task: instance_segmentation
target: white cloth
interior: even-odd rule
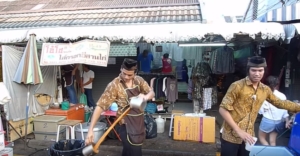
[[[1,91],[0,98],[0,104],[4,104],[10,101],[11,99],[11,97],[4,83],[2,82],[0,82],[0,93]]]
[[[162,90],[165,94],[166,96],[167,94],[166,83],[167,77],[166,77],[164,78],[163,79],[163,83]]]
[[[13,82],[13,80],[16,70],[21,59],[24,51],[10,46],[6,46],[2,45],[3,69],[3,82],[7,88],[10,95],[11,99],[7,105],[5,105],[4,109],[7,110],[6,117],[7,120],[19,121],[20,120],[25,119],[26,115],[25,111],[26,109],[27,98],[28,88],[30,93],[28,104],[29,102],[29,112],[28,117],[36,116],[39,115],[43,115],[45,111],[49,106],[39,104],[34,94],[46,94],[52,97],[49,103],[53,103],[55,98],[57,87],[57,66],[41,66],[42,73],[44,82],[38,85],[28,85],[20,84]],[[38,53],[39,57],[40,59],[40,53]]]
[[[281,120],[289,116],[287,110],[281,109],[279,109],[270,103],[266,101],[262,104],[262,105],[259,111],[259,114],[262,114],[265,118],[276,121]],[[273,94],[277,97],[282,100],[286,100],[287,99],[285,95],[277,90],[274,90]]]
[[[211,109],[212,105],[212,88],[204,88],[203,93],[203,110],[206,110]]]
[[[90,70],[87,72],[84,71],[81,77],[83,77],[83,83],[89,82],[88,81],[92,78],[94,78],[94,72],[91,70]],[[88,89],[92,89],[92,82],[89,84],[84,86],[84,88]]]

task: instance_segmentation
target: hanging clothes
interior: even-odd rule
[[[168,102],[172,102],[174,103],[178,98],[178,90],[177,79],[175,78],[167,78],[166,81],[166,98]]]
[[[211,52],[211,57],[209,61],[210,66],[212,70],[212,73],[217,74],[222,74],[233,73],[235,72],[235,68],[234,53],[233,49],[232,49],[228,47],[223,47],[218,49],[217,49]]]
[[[193,86],[192,79],[189,79],[187,92],[188,94],[188,99],[191,100],[192,100],[192,98]]]
[[[202,63],[198,63],[196,67],[193,69],[192,74],[192,97],[194,100],[195,101],[199,101],[201,109],[204,109],[204,106],[208,102],[206,101],[210,101],[209,107],[205,106],[205,108],[206,108],[210,109],[212,105],[213,105],[217,103],[217,96],[214,96],[216,91],[213,91],[216,89],[205,89],[207,88],[211,88],[216,86],[214,79],[213,80],[211,69],[209,64],[205,62],[200,62]],[[213,98],[209,100],[208,99],[208,97]]]
[[[160,75],[159,73],[155,74],[156,73],[148,73],[150,74],[144,73],[139,73],[139,76],[143,77],[145,81],[149,82],[148,83],[155,93],[155,97],[151,100],[154,101],[157,99],[159,99],[163,98],[169,102],[175,102],[178,98],[178,89],[177,80],[175,76],[171,74],[169,75],[170,74],[163,75],[165,74]]]

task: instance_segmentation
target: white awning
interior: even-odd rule
[[[264,23],[256,22],[252,23],[235,23],[213,24],[202,24],[198,23],[186,24],[166,24],[144,25],[133,25],[111,26],[68,27],[43,28],[39,28],[24,30],[0,30],[0,43],[10,43],[19,42],[28,39],[30,34],[35,33],[38,40],[45,40],[45,39],[61,37],[65,39],[75,39],[79,37],[88,37],[101,38],[106,37],[110,40],[114,41],[122,39],[127,41],[134,42],[139,41],[141,37],[148,42],[171,42],[186,41],[190,39],[195,38],[201,39],[207,34],[217,34],[223,36],[228,42],[232,39],[236,33],[247,34],[254,39],[256,34],[261,33],[262,39],[273,39],[277,40],[281,38],[284,39],[285,35],[284,29],[282,25],[277,23]]]

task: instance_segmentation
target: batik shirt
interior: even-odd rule
[[[119,76],[109,83],[97,103],[97,105],[101,107],[104,111],[108,110],[112,103],[115,102],[118,104],[118,115],[120,115],[129,104],[128,101],[126,92],[122,84],[123,79]],[[135,76],[134,80],[134,88],[137,84],[139,88],[139,89],[142,94],[148,94],[151,90],[150,86],[148,84],[143,78],[139,76]]]
[[[262,83],[259,84],[256,90],[254,88],[251,82],[248,77],[240,80],[233,83],[229,88],[225,96],[222,101],[220,106],[228,111],[234,120],[241,130],[243,130],[253,136],[255,135],[254,130],[254,125],[257,115],[262,104],[265,100],[271,103],[275,106],[279,108],[288,110],[292,112],[296,112],[300,111],[300,106],[290,101],[286,100],[281,100],[275,96],[270,88]],[[224,121],[223,126],[222,138],[227,141],[232,143],[241,144],[243,140],[239,137],[237,133],[231,128],[231,126]]]

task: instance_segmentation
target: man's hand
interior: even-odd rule
[[[89,145],[93,143],[94,135],[93,131],[91,131],[89,130],[85,140],[85,145]]]
[[[145,97],[147,96],[143,94],[139,94],[138,97],[143,98],[143,101],[148,101],[147,97]]]
[[[84,94],[84,90],[85,91],[83,87],[81,89],[82,94],[83,92]]]
[[[251,135],[246,132],[242,130],[240,130],[236,132],[243,141],[244,139],[244,142],[247,142],[251,145],[255,143],[255,141]]]

